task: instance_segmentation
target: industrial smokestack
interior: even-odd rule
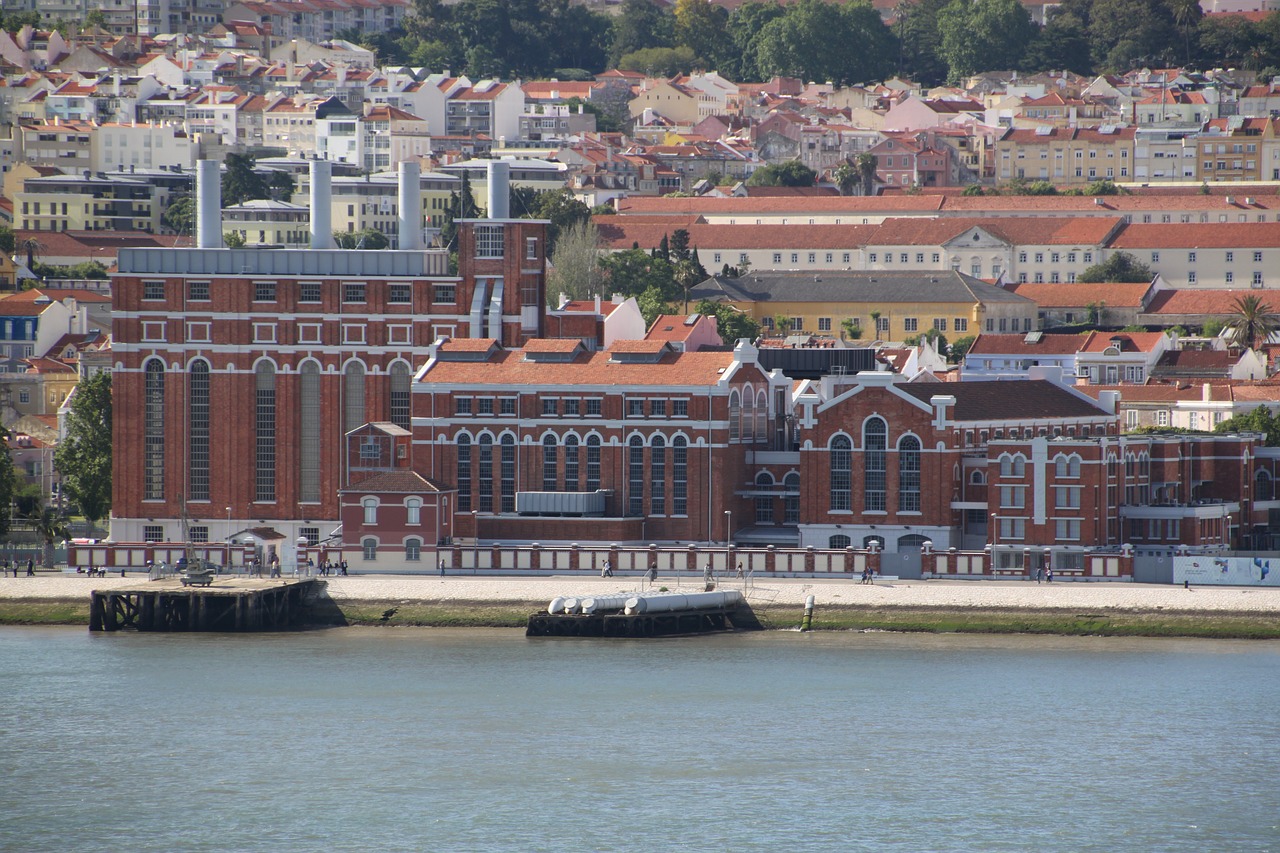
[[[416,161],[403,161],[399,167],[398,200],[399,208],[398,249],[422,249],[422,232],[421,221],[422,217],[421,200],[420,167]]]
[[[500,160],[490,160],[487,165],[487,182],[488,218],[504,220],[510,218],[509,209],[510,199],[509,182],[510,166],[509,162]]]
[[[219,162],[212,160],[198,160],[197,168],[197,248],[222,248],[221,191]]]
[[[313,159],[310,163],[310,219],[311,235],[310,244],[313,249],[334,249],[331,221],[331,163],[326,160]]]

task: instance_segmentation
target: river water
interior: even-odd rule
[[[1029,851],[1259,851],[1280,849],[1280,643],[1077,638],[771,633],[648,641],[530,640],[511,630],[346,629],[277,635],[91,635],[82,629],[0,628],[0,851],[404,850]]]

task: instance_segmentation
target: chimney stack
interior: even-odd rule
[[[326,160],[312,159],[310,163],[310,226],[311,232],[310,243],[311,249],[334,249],[331,221],[331,178],[332,170],[331,163]]]
[[[399,212],[398,235],[398,248],[402,250],[422,249],[422,221],[420,170],[419,164],[415,161],[404,161],[399,164],[398,203]]]
[[[487,183],[488,219],[503,220],[510,218],[509,205],[510,205],[509,184],[510,166],[509,162],[500,160],[489,160],[487,167]]]
[[[204,159],[197,161],[197,248],[221,248],[223,243],[222,235],[220,174],[218,161]]]

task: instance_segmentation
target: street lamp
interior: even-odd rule
[[[726,517],[726,572],[730,571],[732,558],[731,554],[732,542],[732,510],[725,510],[724,513]]]
[[[998,514],[993,512],[991,515],[991,540],[993,545],[998,544]]]
[[[232,549],[234,542],[232,538],[233,534],[231,527],[231,517],[232,507],[228,505],[225,509],[227,514],[228,532],[226,537],[227,541],[226,566],[230,569],[232,561]]]

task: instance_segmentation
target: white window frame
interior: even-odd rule
[[[298,344],[321,344],[321,332],[322,324],[318,323],[303,323],[297,325],[298,333]]]
[[[343,344],[354,344],[361,345],[366,344],[366,325],[362,323],[358,324],[344,324],[342,328],[343,332]]]
[[[208,321],[187,321],[186,339],[188,343],[211,343],[211,323]]]
[[[142,321],[142,342],[166,342],[166,321]]]
[[[273,344],[277,342],[277,327],[275,323],[253,323],[253,342],[256,344],[266,343]]]
[[[399,344],[406,345],[410,343],[410,326],[405,324],[393,324],[387,326],[387,340],[389,344]]]

